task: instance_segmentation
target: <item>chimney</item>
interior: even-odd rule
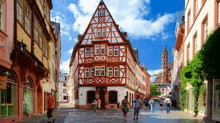
[[[127,32],[123,32],[125,33],[122,33],[125,38],[127,38]]]
[[[79,42],[82,38],[82,34],[79,34],[78,36],[78,40]]]

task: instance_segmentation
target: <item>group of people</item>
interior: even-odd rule
[[[138,119],[140,108],[143,105],[141,104],[145,104],[145,105],[148,110],[148,106],[149,108],[152,112],[156,111],[154,109],[156,105],[156,101],[153,99],[150,100],[150,101],[147,99],[146,99],[142,102],[139,98],[141,97],[137,96],[137,98],[133,101],[134,107],[134,120],[138,120]],[[132,107],[130,103],[129,104],[128,98],[126,95],[125,97],[122,101],[121,105],[123,113],[123,115],[125,119],[127,118],[127,114],[129,111],[128,105],[131,109]],[[166,107],[167,113],[170,113],[171,101],[169,98],[167,98],[164,100],[164,104],[163,102],[162,106],[165,105]]]

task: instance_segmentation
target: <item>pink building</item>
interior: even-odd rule
[[[12,52],[13,44],[13,39],[14,29],[13,31],[14,25],[14,0],[0,0],[0,72],[4,69],[10,69],[11,65],[12,65],[12,61],[10,59],[10,53]]]

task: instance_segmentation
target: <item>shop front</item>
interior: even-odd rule
[[[1,66],[0,67],[0,123],[3,120],[8,120],[6,119],[11,118],[15,119],[17,117],[18,113],[18,104],[17,100],[18,98],[17,89],[18,85],[16,79],[15,73],[10,70],[5,68]]]

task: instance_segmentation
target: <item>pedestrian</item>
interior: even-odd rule
[[[167,112],[167,114],[170,113],[171,100],[168,98],[167,97],[164,101],[164,104],[166,104]]]
[[[98,101],[97,98],[94,98],[93,102],[92,102],[94,113],[96,112],[97,108],[98,103],[97,105]]]
[[[146,110],[148,110],[148,105],[149,107],[148,103],[149,105],[149,101],[146,97],[144,104],[145,102]]]
[[[125,97],[122,101],[121,105],[123,113],[123,115],[126,121],[128,111],[129,111],[128,105],[131,107],[130,103],[128,101],[128,96],[125,96]]]
[[[101,99],[99,97],[98,102],[98,107],[100,110],[101,106]]]
[[[51,92],[48,97],[47,106],[47,115],[48,121],[49,123],[52,117],[52,122],[56,121],[55,120],[52,115],[53,110],[55,107],[55,99],[53,95],[52,94]]]
[[[149,102],[151,111],[154,112],[154,107],[155,103],[154,99],[151,99]]]
[[[136,120],[138,120],[139,110],[140,110],[141,102],[139,98],[139,96],[137,96],[137,98],[133,101],[134,105],[134,121],[136,116]]]

